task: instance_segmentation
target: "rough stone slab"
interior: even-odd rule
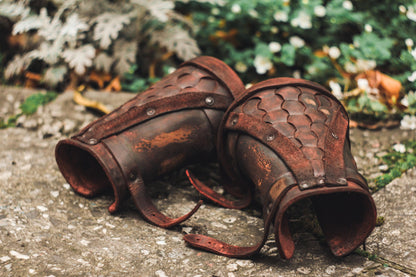
[[[143,220],[130,202],[126,204],[124,210],[113,217],[106,211],[112,200],[110,195],[87,199],[74,193],[59,172],[54,159],[54,147],[58,140],[71,134],[96,117],[84,108],[72,104],[70,92],[59,96],[57,100],[39,110],[36,114],[22,121],[20,127],[0,131],[0,276],[118,276],[123,275],[146,276],[369,276],[409,276],[397,269],[386,267],[355,254],[342,258],[333,257],[324,243],[312,233],[301,233],[296,236],[296,249],[294,257],[290,261],[281,260],[271,236],[259,256],[245,260],[231,259],[188,248],[182,240],[183,233],[195,232],[208,234],[227,241],[244,245],[254,244],[262,232],[262,222],[259,211],[255,206],[243,211],[223,209],[209,203],[204,204],[194,217],[172,230],[166,230],[150,225]],[[378,228],[370,238],[368,248],[380,256],[413,269],[415,263],[407,259],[414,256],[415,223],[411,216],[415,214],[414,195],[404,188],[412,186],[411,177],[406,177],[409,182],[402,184],[403,179],[376,194],[376,200],[380,215],[386,215],[386,224]],[[162,180],[149,185],[150,192],[157,206],[169,215],[178,216],[190,210],[199,198],[187,181],[182,170]],[[378,140],[380,147],[388,143],[387,135],[397,136],[397,131],[367,133],[355,129],[352,133],[353,146],[364,148],[355,149],[359,164],[365,172],[372,172],[377,164],[373,157],[367,154],[368,144]],[[0,88],[0,103],[10,102],[6,112],[12,114],[24,97],[34,92],[12,88]],[[115,94],[88,92],[87,96],[116,107],[130,98],[131,94]],[[33,126],[24,126],[27,119],[36,122]],[[194,168],[196,173],[203,174],[205,169]]]
[[[410,269],[416,274],[416,169],[410,170],[399,179],[395,180],[383,189],[377,192],[374,196],[378,209],[379,216],[385,216],[385,222],[382,226],[378,227],[371,237],[368,241],[368,250],[372,253],[398,264],[403,264]]]

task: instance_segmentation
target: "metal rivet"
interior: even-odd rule
[[[307,183],[303,183],[299,186],[303,189],[305,189],[309,188],[309,184]]]
[[[323,179],[319,179],[318,183],[319,181],[319,184],[324,184],[325,182],[325,180]]]
[[[236,125],[238,121],[238,119],[239,118],[235,117],[231,120],[231,125]]]
[[[266,140],[269,141],[271,141],[275,139],[275,135],[274,134],[270,134],[266,136]]]
[[[333,132],[331,132],[332,137],[335,137],[333,138],[338,139],[338,136]]]
[[[136,176],[132,171],[129,175],[129,179],[133,181],[134,180],[136,179]]]
[[[344,178],[339,178],[337,181],[337,183],[344,185],[347,184],[347,180]]]
[[[92,145],[97,144],[98,140],[94,138],[90,138],[88,141],[88,144]]]
[[[214,98],[210,96],[209,96],[205,98],[205,103],[210,106],[214,104],[215,102]]]
[[[146,110],[146,114],[149,116],[156,114],[155,113],[155,109],[151,108],[149,108]]]

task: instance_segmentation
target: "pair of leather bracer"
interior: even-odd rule
[[[144,182],[152,181],[163,175],[190,163],[209,161],[215,159],[215,143],[218,127],[225,111],[239,93],[243,92],[244,87],[238,76],[223,62],[211,57],[198,57],[183,64],[173,73],[167,76],[145,91],[110,113],[91,123],[70,139],[61,140],[56,147],[56,160],[60,170],[68,182],[77,193],[87,197],[91,197],[106,191],[112,191],[114,195],[114,203],[108,208],[112,214],[118,210],[130,194],[137,208],[144,218],[156,225],[167,228],[175,225],[185,220],[197,210],[201,203],[201,200],[190,213],[175,219],[169,218],[158,211],[146,193]]]
[[[266,240],[272,225],[277,246],[282,257],[288,259],[292,256],[295,248],[288,222],[287,213],[288,208],[302,199],[309,198],[314,208],[317,218],[330,248],[334,255],[341,256],[348,254],[364,242],[374,228],[376,219],[376,209],[365,179],[359,174],[350,150],[349,131],[349,121],[347,113],[339,101],[320,85],[308,81],[289,78],[276,78],[259,83],[249,89],[229,107],[220,126],[218,136],[218,152],[220,164],[231,182],[225,189],[235,195],[247,194],[239,203],[227,200],[210,189],[189,173],[189,177],[196,188],[205,196],[226,207],[234,207],[242,203],[248,203],[250,191],[254,191],[259,194],[263,209],[265,232],[263,239],[256,245],[251,247],[234,246],[203,235],[191,234],[184,236],[185,241],[194,247],[231,257],[246,257],[259,252]]]

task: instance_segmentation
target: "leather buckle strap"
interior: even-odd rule
[[[203,201],[199,200],[195,207],[188,213],[180,217],[176,218],[170,218],[164,215],[156,208],[148,195],[147,195],[144,183],[140,176],[130,176],[131,179],[128,183],[128,188],[130,192],[136,207],[144,218],[150,222],[160,227],[165,228],[169,228],[174,226],[186,220],[192,216],[199,208],[202,205]]]
[[[234,209],[242,209],[246,207],[251,203],[252,197],[250,193],[246,193],[241,199],[237,200],[230,200],[226,198],[222,195],[216,192],[202,182],[198,179],[188,170],[186,170],[186,173],[190,182],[198,191],[200,193],[207,198],[216,203],[224,207]]]

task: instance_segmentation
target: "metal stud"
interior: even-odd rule
[[[320,179],[319,179],[318,183],[321,184],[325,184],[325,180],[322,178]]]
[[[132,171],[129,175],[129,179],[132,181],[134,181],[136,178],[136,176]]]
[[[149,116],[151,116],[155,114],[155,109],[151,108],[149,108],[146,110],[146,114]]]
[[[300,185],[301,189],[305,189],[309,188],[309,184],[307,183],[303,183],[301,184]]]
[[[214,98],[211,96],[209,96],[205,98],[205,102],[208,106],[212,106],[215,102]]]
[[[231,121],[231,125],[233,125],[233,126],[237,124],[238,120],[238,117],[234,117]]]
[[[93,145],[97,144],[98,140],[94,138],[90,138],[88,141],[88,144]]]
[[[344,178],[339,178],[338,180],[337,178],[337,183],[343,185],[347,184],[347,180]]]
[[[266,140],[269,141],[271,141],[275,139],[275,135],[274,134],[270,134],[266,136]]]

